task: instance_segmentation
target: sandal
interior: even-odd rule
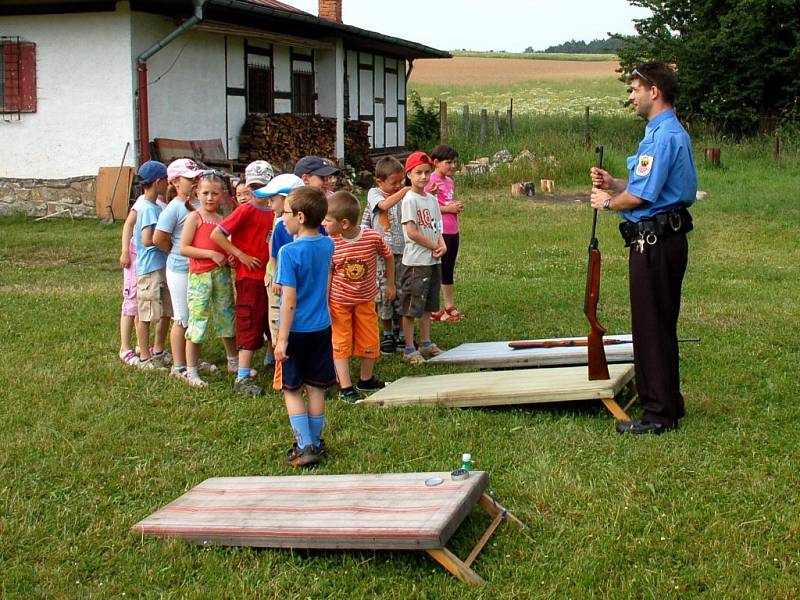
[[[460,312],[455,306],[445,308],[444,313],[449,317],[446,319],[443,318],[439,320],[446,320],[452,322],[457,322],[463,320],[465,317],[464,313]]]
[[[432,312],[431,315],[431,321],[437,321],[447,320],[446,314],[445,311],[441,310],[440,311]]]
[[[127,352],[121,351],[119,353],[119,358],[127,365],[132,366],[136,366],[140,363],[140,359],[137,355],[133,350],[128,350]]]

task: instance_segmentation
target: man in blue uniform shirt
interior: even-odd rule
[[[636,154],[627,158],[628,179],[615,179],[606,171],[595,167],[591,171],[592,185],[591,204],[594,209],[619,211],[623,219],[619,226],[626,245],[630,246],[629,277],[636,384],[643,411],[640,419],[618,423],[619,433],[658,434],[678,428],[679,419],[685,415],[683,398],[680,391],[677,323],[680,309],[681,287],[688,260],[687,232],[692,229],[691,217],[686,209],[695,202],[697,179],[690,138],[676,117],[672,108],[677,90],[677,76],[669,65],[659,62],[648,62],[637,67],[628,78],[630,89],[629,98],[637,114],[649,121]]]

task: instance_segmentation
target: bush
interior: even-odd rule
[[[431,149],[438,143],[440,130],[440,114],[438,108],[432,100],[428,107],[424,106],[417,91],[411,90],[408,97],[411,103],[411,109],[407,132],[407,145],[410,150],[425,149]]]

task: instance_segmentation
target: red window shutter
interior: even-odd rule
[[[20,79],[20,99],[19,110],[22,112],[36,112],[37,107],[36,66],[36,44],[29,42],[22,42],[20,45],[19,73]]]
[[[36,112],[37,107],[36,84],[36,44],[28,42],[2,43],[3,59],[3,98],[2,111],[7,112]]]

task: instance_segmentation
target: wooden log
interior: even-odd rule
[[[500,124],[499,111],[495,109],[494,113],[493,126],[493,135],[494,139],[498,139],[500,135]]]
[[[464,105],[463,110],[462,122],[463,128],[463,134],[465,139],[469,139],[470,129],[470,110],[468,105]]]
[[[479,140],[480,146],[485,146],[487,141],[488,123],[488,117],[486,109],[481,109],[480,118],[480,135]]]
[[[507,111],[507,127],[509,135],[513,133],[513,97],[510,101],[509,109]]]
[[[554,193],[555,189],[555,185],[554,180],[544,179],[540,179],[540,188],[542,192],[550,194]]]
[[[590,147],[591,145],[590,122],[589,118],[590,112],[590,108],[585,106],[584,121],[584,143],[586,147]]]
[[[535,194],[535,189],[534,182],[530,181],[528,182],[524,182],[516,183],[512,184],[511,188],[511,192],[512,196],[519,197],[533,197]]]

